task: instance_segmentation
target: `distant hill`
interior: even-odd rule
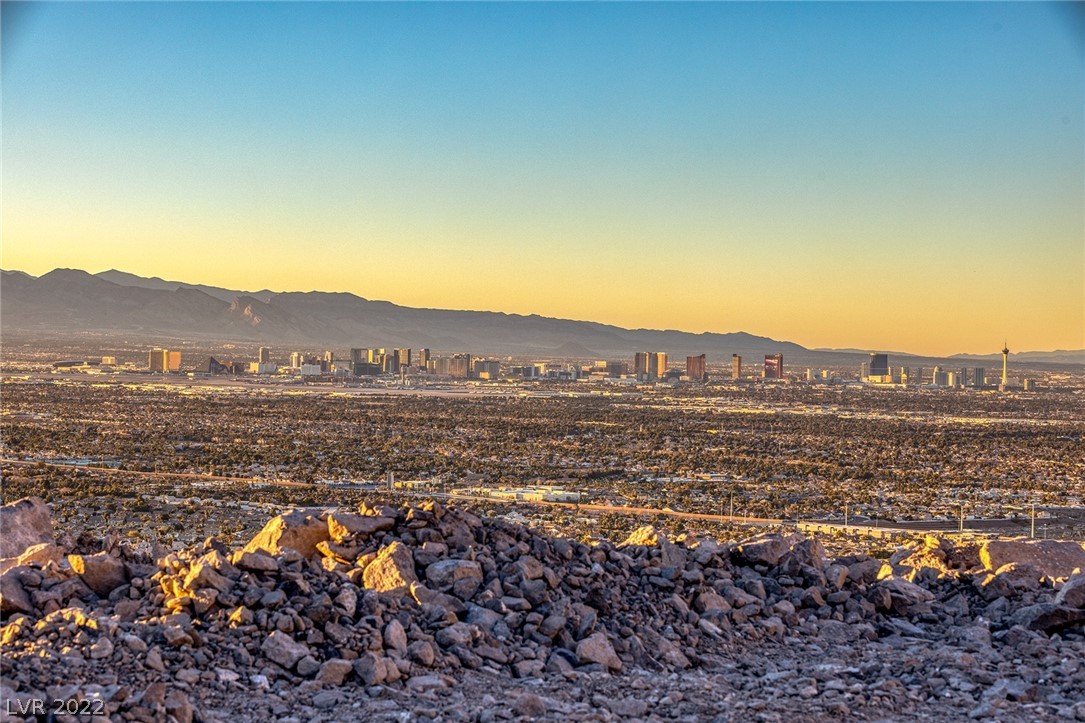
[[[159,290],[173,291],[181,288],[198,290],[218,299],[229,302],[239,296],[248,295],[265,301],[275,294],[271,291],[249,292],[225,289],[211,286],[164,280],[158,277],[141,277],[127,272],[111,269],[93,275],[99,278],[119,285]]]
[[[1085,364],[1085,349],[1079,350],[1030,351],[1016,353],[1012,351],[1009,356],[1011,363],[1032,363]],[[972,361],[1001,362],[1001,353],[984,355],[962,354],[955,355],[950,359]]]
[[[738,353],[752,361],[761,354],[782,353],[788,358],[819,357],[800,345],[741,332],[697,334],[674,330],[627,329],[600,323],[486,311],[465,311],[412,308],[338,292],[248,292],[139,276],[115,270],[94,274],[72,269],[58,269],[36,278],[20,271],[3,271],[0,280],[0,321],[6,331],[65,333],[89,332],[164,337],[172,336],[300,345],[309,347],[392,346],[428,347],[438,351],[472,351],[478,353],[583,357],[628,356],[639,350],[665,350],[676,358],[703,353],[717,356]]]

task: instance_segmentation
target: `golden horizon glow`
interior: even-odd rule
[[[510,6],[339,4],[29,4],[4,10],[3,200],[1,266],[38,275],[57,267],[119,271],[226,288],[343,291],[407,306],[498,311],[592,321],[624,327],[749,333],[800,344],[938,355],[995,350],[1004,337],[1018,350],[1085,349],[1085,63],[1060,9],[1042,4],[527,4]]]

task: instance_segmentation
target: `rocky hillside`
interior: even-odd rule
[[[32,497],[4,507],[0,545],[3,697],[10,712],[37,699],[75,701],[120,720],[241,721],[295,720],[702,719],[750,720],[905,719],[1085,720],[1085,548],[1074,542],[994,542],[960,548],[936,538],[884,561],[859,554],[829,560],[819,541],[795,536],[765,536],[730,545],[699,539],[670,540],[646,527],[621,544],[586,545],[437,504],[318,515],[297,511],[274,518],[244,548],[232,549],[211,538],[200,547],[151,558],[134,554],[115,539],[72,539],[54,530],[45,504]]]

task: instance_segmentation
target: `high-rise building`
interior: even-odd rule
[[[148,367],[151,372],[179,372],[181,363],[181,351],[170,351],[166,349],[156,348],[149,352],[148,361]]]
[[[393,351],[394,361],[394,367],[393,371],[397,373],[402,369],[409,368],[411,365],[411,349],[407,348],[398,348]]]
[[[737,354],[732,354],[732,378],[735,380],[741,379],[742,365],[742,357]]]
[[[456,354],[449,360],[448,375],[454,378],[469,378],[472,366],[472,358],[470,354]]]
[[[475,360],[473,363],[473,376],[477,379],[497,379],[500,374],[500,362],[491,360]]]
[[[430,359],[430,348],[421,348],[418,353],[418,357],[416,363],[417,366],[424,369],[428,367],[428,363]]]
[[[783,354],[772,354],[770,355],[765,355],[763,373],[763,378],[770,379],[783,379]]]
[[[870,366],[869,362],[862,362],[860,366],[860,380],[863,381],[867,380],[870,376]]]
[[[367,350],[367,361],[370,363],[381,363],[387,351],[383,348],[372,348]]]
[[[629,372],[629,367],[628,362],[614,361],[609,361],[606,365],[606,370],[607,376],[615,378],[627,375]]]
[[[889,371],[888,358],[887,354],[881,353],[870,353],[869,376],[884,377],[889,375]]]
[[[981,388],[985,387],[986,383],[985,368],[981,367],[974,367],[972,373],[972,386],[975,388]]]
[[[932,384],[939,387],[944,387],[949,385],[949,374],[939,366],[935,366],[932,373]]]
[[[1001,380],[1001,386],[1004,390],[1008,385],[1008,355],[1009,353],[1008,344],[1004,341],[1004,347],[1002,351],[1003,361]]]
[[[271,362],[262,362],[264,363],[257,362],[257,363],[249,365],[249,372],[260,375],[274,374],[278,371],[276,363]]]
[[[168,364],[168,351],[160,348],[155,348],[148,353],[148,369],[152,372],[165,372]]]
[[[649,352],[636,352],[634,355],[634,374],[639,379],[643,379],[647,377],[648,371],[648,362]]]
[[[352,365],[352,371],[355,376],[379,376],[382,372],[380,365],[363,361]]]
[[[257,360],[259,364],[265,364],[270,362],[270,348],[261,346],[258,351],[258,360]]]
[[[1032,379],[1023,379],[1023,391],[1030,392],[1037,391],[1036,382]]]
[[[368,362],[368,356],[367,354],[368,350],[363,348],[350,348],[350,361],[352,368],[358,364]]]
[[[668,360],[667,354],[663,352],[655,352],[649,353],[648,360],[648,377],[651,379],[662,379],[665,375],[667,370]]]
[[[703,381],[706,377],[706,354],[701,354],[697,356],[687,356],[686,361],[686,376],[693,381]]]
[[[290,360],[290,366],[293,368],[300,368],[305,361],[305,355],[301,352],[296,351],[291,353]]]

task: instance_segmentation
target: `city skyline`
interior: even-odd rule
[[[1079,13],[1059,5],[454,5],[35,5],[3,4],[3,267],[38,275],[57,267],[111,269],[230,288],[343,291],[414,307],[476,309],[595,321],[627,327],[754,333],[805,345],[940,354],[994,351],[1003,337],[1024,351],[1085,347],[1083,62]]]

